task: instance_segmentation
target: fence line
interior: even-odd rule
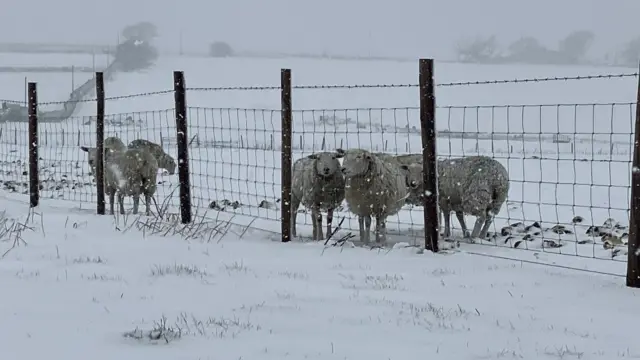
[[[269,228],[282,234],[282,241],[291,241],[291,211],[304,214],[301,225],[310,224],[303,209],[291,209],[291,166],[294,160],[312,153],[340,148],[360,148],[393,154],[421,154],[424,168],[422,181],[428,194],[437,194],[437,160],[484,154],[502,163],[509,171],[510,189],[507,201],[495,217],[495,225],[489,237],[477,242],[484,245],[619,261],[627,249],[628,286],[640,287],[632,278],[640,269],[636,257],[638,227],[633,221],[626,224],[637,208],[639,180],[630,165],[640,168],[639,149],[633,135],[640,117],[637,103],[623,102],[572,104],[435,106],[435,87],[578,80],[584,81],[628,77],[638,77],[638,73],[440,84],[433,84],[433,63],[421,60],[418,85],[343,85],[295,86],[291,84],[291,70],[282,69],[280,87],[261,87],[189,88],[181,72],[174,72],[174,89],[121,96],[106,96],[102,81],[96,81],[96,99],[82,99],[86,103],[97,102],[95,126],[85,118],[73,117],[62,123],[37,122],[38,112],[31,114],[29,124],[0,123],[0,164],[4,190],[32,195],[31,203],[50,198],[97,204],[97,213],[104,213],[104,195],[88,173],[87,159],[79,146],[100,147],[107,136],[117,136],[127,143],[140,137],[158,143],[171,155],[177,155],[178,180],[160,175],[157,195],[179,211],[183,222],[191,222],[192,208],[205,207],[236,221]],[[292,91],[309,89],[330,89],[389,88],[416,87],[421,106],[338,109],[302,109],[292,107]],[[408,205],[387,222],[392,240],[423,239],[426,249],[438,251],[438,222],[436,197],[425,196],[423,206]],[[281,109],[233,108],[189,106],[185,93],[207,91],[269,91],[280,90]],[[157,97],[174,94],[172,109],[104,114],[109,103],[144,97]],[[335,212],[346,221],[340,223],[337,238],[357,229],[357,221],[342,207]],[[180,194],[175,200],[171,195],[177,188]],[[29,175],[28,187],[22,178]],[[57,102],[37,102],[38,106]],[[96,178],[102,177],[101,171],[96,170]]]

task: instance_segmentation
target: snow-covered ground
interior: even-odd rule
[[[590,257],[624,259],[624,249],[604,249],[600,234],[614,231],[623,243],[628,219],[631,138],[637,77],[607,79],[468,86],[441,86],[437,88],[438,153],[441,157],[484,154],[497,158],[508,168],[512,182],[508,200],[496,221],[494,231],[499,234],[504,226],[520,222],[526,226],[540,224],[513,236],[494,235],[486,244]],[[193,197],[196,205],[213,215],[269,231],[279,232],[280,156],[280,94],[278,90],[218,91],[190,90],[187,95]],[[294,90],[294,159],[324,148],[360,147],[389,152],[420,152],[418,87],[407,88]],[[281,68],[292,68],[294,85],[353,84],[417,84],[417,64],[289,59],[192,59],[163,57],[152,70],[135,74],[120,74],[106,85],[107,97],[171,90],[173,70],[184,70],[188,87],[279,86]],[[94,209],[95,193],[84,154],[78,146],[96,143],[92,119],[96,104],[88,102],[80,105],[76,118],[61,124],[42,124],[40,130],[41,178],[44,198],[65,200],[76,206]],[[118,135],[126,142],[142,137],[162,144],[170,154],[176,155],[173,92],[107,100],[108,135]],[[437,63],[436,82],[441,84],[449,82],[595,75],[603,73],[603,69],[532,66],[492,66]],[[0,145],[5,189],[19,193],[27,192],[27,141],[26,124],[3,124]],[[388,227],[395,241],[419,241],[423,234],[423,214],[420,208],[407,208],[389,220]],[[158,192],[160,203],[177,188],[177,176],[162,175]],[[338,212],[337,222],[345,216],[342,234],[357,228],[357,223],[345,209]],[[302,236],[310,234],[309,217],[298,216]],[[568,136],[569,143],[552,142],[558,136]],[[612,73],[627,73],[629,69],[606,69]],[[591,225],[601,226],[598,231],[586,234]],[[578,225],[571,221],[576,215],[585,219]],[[177,193],[168,202],[177,207]],[[565,230],[552,229],[556,224],[565,226]]]
[[[581,257],[611,258],[624,253],[624,246],[604,250],[601,234],[613,233],[624,242],[628,216],[632,122],[637,78],[437,88],[438,153],[442,157],[481,153],[493,156],[509,168],[511,184],[508,201],[497,218],[495,231],[513,223],[510,236],[495,235],[483,244],[465,244],[444,254],[424,253],[416,246],[423,233],[421,208],[405,208],[388,223],[395,247],[382,250],[308,242],[279,243],[280,123],[279,91],[188,91],[192,192],[197,212],[194,226],[177,226],[177,174],[159,176],[158,201],[170,203],[162,219],[143,216],[95,216],[95,190],[85,156],[78,146],[95,144],[94,103],[83,103],[75,118],[60,124],[40,124],[39,159],[42,206],[29,213],[26,124],[0,123],[0,281],[7,289],[0,298],[0,349],[12,359],[231,359],[584,359],[640,358],[640,349],[634,333],[638,291],[624,287],[623,277],[593,273],[624,274],[625,262],[585,259]],[[400,89],[294,90],[294,159],[324,148],[356,146],[391,152],[420,152],[417,88]],[[107,97],[172,89],[172,70],[184,70],[190,87],[278,85],[281,67],[292,67],[295,84],[416,83],[418,64],[238,59],[228,60],[164,58],[151,72],[119,75],[107,85]],[[173,93],[107,101],[107,132],[128,141],[143,137],[163,144],[166,151],[176,156]],[[601,74],[603,69],[436,64],[437,82]],[[49,74],[39,82],[42,101],[63,100],[68,94],[63,80]],[[336,222],[346,216],[339,238],[358,226],[346,209],[339,210]],[[1,97],[21,99],[24,88],[16,81],[14,87],[3,86]],[[309,217],[300,214],[298,232],[310,236]],[[618,104],[541,107],[537,104],[608,103]],[[555,135],[569,135],[569,143],[553,143]]]
[[[158,221],[144,217],[114,218],[45,204],[30,215],[24,202],[2,201],[2,228],[12,229],[1,234],[0,280],[6,290],[0,298],[0,342],[3,353],[16,360],[47,359],[223,359],[448,359],[623,359],[640,357],[640,346],[632,329],[637,324],[637,291],[624,287],[623,279],[461,253],[450,255],[420,254],[418,249],[401,244],[389,252],[359,248],[323,246],[317,243],[280,243],[256,231],[219,226],[216,233],[211,222],[194,227],[181,230],[189,239],[174,235],[172,220]]]

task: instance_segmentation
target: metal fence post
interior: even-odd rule
[[[192,214],[190,189],[188,144],[187,119],[186,92],[184,74],[182,71],[174,71],[174,85],[175,103],[176,125],[176,135],[178,151],[178,166],[180,187],[179,189],[180,203],[181,223],[186,224],[192,222]]]
[[[291,241],[291,198],[292,176],[292,108],[291,69],[281,69],[281,134],[282,138],[281,155],[281,219],[282,243]]]
[[[435,252],[439,252],[438,245],[439,230],[437,173],[435,107],[434,64],[432,59],[419,59],[420,112],[421,132],[422,143],[424,196],[425,249]]]
[[[38,111],[37,84],[34,82],[28,82],[28,114],[29,162],[30,202],[30,207],[37,207],[39,204],[39,200],[38,149]]]
[[[96,124],[96,144],[97,154],[103,155],[96,157],[96,172],[95,176],[96,180],[97,198],[97,215],[105,215],[106,209],[105,211],[106,205],[104,189],[104,129],[105,101],[104,77],[102,72],[96,72],[95,77],[97,101]]]

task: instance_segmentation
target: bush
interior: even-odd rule
[[[210,48],[209,53],[211,57],[229,57],[234,55],[234,52],[232,48],[228,43],[224,42],[215,42],[210,45]]]
[[[118,70],[126,72],[141,70],[151,67],[158,57],[158,51],[149,42],[130,39],[118,45],[116,49],[115,60],[118,64]]]

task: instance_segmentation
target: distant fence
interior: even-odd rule
[[[73,115],[82,99],[95,93],[95,77],[92,77],[81,85],[74,89],[69,96],[69,100],[56,102],[50,102],[42,105],[62,107],[62,109],[51,110],[47,111],[42,111],[38,114],[40,122],[61,122],[67,120]],[[4,109],[0,111],[0,123],[9,122],[28,122],[28,114],[27,105],[23,102],[2,100]],[[118,63],[115,60],[104,69],[103,73],[106,80],[110,80],[117,71]]]
[[[223,87],[193,88],[185,86],[181,71],[174,73],[173,88],[150,93],[108,97],[99,91],[96,101],[113,110],[119,102],[134,101],[139,104],[152,97],[156,110],[112,114],[96,113],[97,124],[72,117],[62,123],[42,123],[37,131],[38,170],[28,181],[27,124],[5,123],[0,126],[0,150],[4,190],[28,195],[35,188],[42,198],[95,204],[98,197],[94,181],[88,174],[87,158],[77,145],[98,146],[96,128],[104,127],[104,137],[119,136],[126,144],[140,137],[161,144],[166,152],[178,158],[178,176],[160,176],[157,194],[159,202],[165,201],[188,222],[192,211],[207,210],[216,217],[282,234],[283,242],[291,239],[291,211],[298,211],[298,234],[309,235],[310,218],[304,209],[290,209],[291,165],[297,159],[315,152],[359,148],[392,154],[421,154],[426,194],[436,194],[435,181],[437,172],[436,151],[440,160],[477,155],[489,156],[504,165],[509,172],[510,188],[507,200],[494,220],[494,226],[486,239],[476,239],[477,244],[591,258],[621,260],[628,255],[628,285],[639,286],[633,278],[640,267],[636,254],[638,230],[632,219],[640,209],[640,182],[631,166],[640,168],[639,141],[633,137],[640,118],[637,103],[608,103],[477,106],[436,106],[435,97],[439,87],[477,86],[489,92],[488,86],[561,81],[591,81],[625,77],[638,80],[638,73],[571,77],[447,83],[433,84],[432,61],[422,60],[416,84],[292,85],[289,70],[282,70],[280,86]],[[421,106],[394,108],[300,109],[292,102],[292,92],[315,91],[349,91],[413,88]],[[424,205],[407,205],[396,215],[389,217],[386,225],[391,242],[424,240],[424,247],[437,251],[440,244],[436,197],[426,195]],[[204,107],[188,106],[187,99],[229,92],[265,93],[279,91],[281,107],[272,109]],[[343,204],[335,209],[335,239],[344,239],[357,232],[358,221]],[[454,238],[463,239],[459,226],[454,226]],[[29,187],[29,180],[40,186]]]

